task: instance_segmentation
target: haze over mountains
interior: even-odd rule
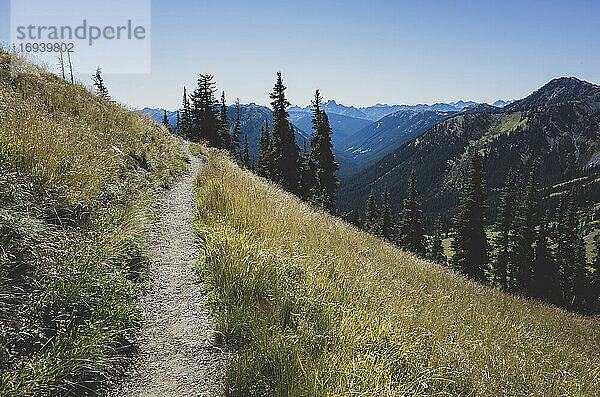
[[[406,142],[420,134],[436,123],[457,112],[477,106],[476,102],[463,100],[447,103],[407,105],[393,105],[379,104],[367,107],[356,107],[339,104],[334,100],[329,100],[322,105],[328,114],[333,133],[332,138],[337,161],[341,165],[337,176],[343,180],[373,164]],[[242,126],[242,134],[248,134],[249,147],[252,154],[256,155],[261,127],[266,119],[271,123],[272,117],[270,108],[252,103],[240,106]],[[310,107],[293,106],[289,108],[290,120],[296,129],[298,145],[302,146],[306,138],[307,142],[312,130]],[[160,108],[144,108],[140,112],[161,123],[165,110]],[[176,126],[176,111],[166,111],[171,126]],[[235,106],[228,106],[230,120],[235,116]],[[497,105],[503,106],[513,101],[495,101]]]

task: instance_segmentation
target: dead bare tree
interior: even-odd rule
[[[63,54],[61,50],[58,58],[59,62],[59,66],[62,74],[62,78],[65,79],[66,79],[65,71]]]
[[[71,58],[70,52],[67,52],[68,56],[68,58],[70,74],[71,83],[74,83],[73,70],[73,68]]]

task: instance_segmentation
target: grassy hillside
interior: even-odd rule
[[[9,55],[0,51],[0,395],[15,396],[76,395],[95,394],[126,364],[139,318],[135,297],[142,285],[146,260],[143,247],[145,227],[152,220],[150,209],[157,191],[168,186],[173,177],[185,167],[183,152],[163,127],[119,106],[97,97],[80,86],[71,84],[19,59],[11,64]]]
[[[442,267],[422,260],[360,231],[337,218],[312,210],[296,198],[255,176],[238,168],[219,152],[200,148],[208,163],[197,179],[197,231],[206,250],[198,266],[208,283],[221,342],[233,353],[229,362],[225,382],[229,395],[474,395],[481,396],[504,395],[587,396],[600,394],[600,324],[598,319],[574,315],[551,306],[501,293],[470,281]]]

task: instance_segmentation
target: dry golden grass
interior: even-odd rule
[[[81,86],[71,84],[0,49],[0,395],[19,396],[93,395],[102,391],[110,379],[118,375],[131,356],[133,337],[139,324],[137,294],[141,288],[146,262],[143,246],[146,224],[152,221],[151,209],[156,193],[168,185],[173,177],[185,168],[184,154],[177,141],[164,127],[94,95]]]
[[[257,383],[267,395],[461,395],[498,396],[502,395],[583,396],[600,395],[600,323],[598,319],[575,315],[545,304],[508,295],[470,281],[441,266],[425,261],[360,231],[337,218],[313,210],[296,198],[235,165],[218,152],[201,149],[209,163],[197,180],[198,230],[207,250],[202,269],[213,288],[214,306],[219,329],[236,354],[230,365],[226,385],[233,396],[256,391]]]

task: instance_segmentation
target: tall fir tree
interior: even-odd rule
[[[172,128],[168,120],[167,114],[165,109],[164,111],[162,124],[170,131],[168,132],[172,132]]]
[[[300,197],[305,200],[309,200],[314,192],[315,184],[315,174],[314,176],[315,169],[310,152],[307,148],[306,144],[306,140],[303,141],[303,146],[299,160],[299,166],[298,170],[299,174],[299,190],[298,192]]]
[[[390,202],[389,189],[386,183],[382,197],[382,202],[381,221],[381,233],[384,238],[388,240],[392,240],[393,234],[393,228],[391,213]]]
[[[362,225],[359,212],[358,209],[355,208],[352,212],[350,218],[350,222],[355,226],[359,228],[363,227],[362,226]]]
[[[271,154],[272,153],[271,134],[269,129],[268,120],[265,120],[265,123],[263,127],[261,127],[261,134],[259,140],[259,144],[257,158],[256,171],[258,175],[266,178],[271,179],[271,172],[273,165]]]
[[[595,253],[595,259],[591,265],[590,288],[590,293],[591,297],[590,302],[590,308],[592,313],[600,313],[600,234],[597,234],[594,241]]]
[[[439,217],[435,223],[433,232],[431,240],[431,244],[430,249],[428,253],[428,259],[432,261],[443,265],[447,265],[447,258],[445,254],[443,246],[442,233],[441,219]]]
[[[335,160],[331,138],[332,131],[329,122],[328,117],[321,107],[322,98],[318,90],[316,90],[314,100],[312,100],[312,116],[311,120],[313,127],[313,132],[310,138],[310,156],[311,160],[314,165],[314,185],[311,202],[317,203],[324,209],[334,214],[336,210],[335,195],[335,191],[339,183],[335,175],[335,173],[339,168]]]
[[[180,110],[177,110],[176,113],[176,124],[175,133],[179,134],[180,128],[181,130],[181,125]]]
[[[187,139],[191,139],[190,135],[191,119],[191,106],[187,92],[184,85],[183,90],[182,106],[181,113],[180,126],[177,133]]]
[[[464,274],[478,281],[485,281],[486,277],[485,270],[488,263],[488,243],[485,228],[485,205],[484,186],[482,162],[479,153],[475,152],[472,156],[468,183],[463,197],[460,211],[455,221],[455,236],[452,242],[452,246],[454,253],[452,260],[453,266]]]
[[[400,246],[409,251],[422,256],[425,256],[424,232],[422,222],[421,211],[417,200],[416,175],[414,167],[411,171],[408,183],[407,196],[404,201],[399,228],[398,242]]]
[[[365,214],[365,218],[363,224],[364,230],[372,234],[376,235],[380,235],[380,225],[376,200],[374,195],[372,191],[371,191],[366,204]]]
[[[225,95],[225,91],[222,91],[220,107],[220,113],[219,117],[220,125],[219,131],[222,148],[226,150],[231,152],[232,148],[232,141],[230,133],[230,124],[228,118],[228,114]]]
[[[189,137],[193,142],[206,141],[210,146],[218,148],[222,147],[219,130],[220,124],[218,119],[217,102],[214,95],[216,90],[212,75],[205,74],[201,74],[199,78],[197,87],[191,97],[191,125]]]
[[[293,128],[288,119],[289,115],[287,110],[290,105],[285,96],[285,92],[286,88],[283,84],[281,72],[278,72],[276,82],[273,88],[273,92],[270,94],[273,118],[272,144],[273,150],[273,180],[287,190],[291,192],[297,192],[298,184],[297,166],[298,162],[299,150],[295,140],[295,136]]]
[[[243,161],[242,149],[241,142],[241,119],[240,110],[239,97],[235,103],[235,117],[232,131],[231,140],[231,155],[237,160],[241,162]]]
[[[538,221],[538,197],[536,177],[536,165],[534,161],[530,172],[527,186],[524,192],[524,196],[515,221],[515,250],[513,260],[515,268],[516,283],[517,291],[525,295],[531,295],[532,270],[534,259],[534,250],[533,246],[536,239],[536,228]]]
[[[493,272],[494,280],[503,290],[507,290],[509,285],[509,275],[508,271],[512,256],[513,248],[512,242],[516,202],[513,173],[509,171],[502,193],[497,213],[497,219],[495,227],[497,234],[494,240],[496,251],[495,259],[493,265]]]
[[[547,217],[540,223],[535,246],[535,257],[533,267],[531,289],[531,296],[556,304],[560,303],[560,288],[558,282],[560,276],[558,266],[554,260],[550,246]]]
[[[251,161],[250,157],[249,146],[247,136],[247,134],[244,134],[243,152],[242,161],[243,159],[243,164],[246,168],[250,169],[251,165]]]

